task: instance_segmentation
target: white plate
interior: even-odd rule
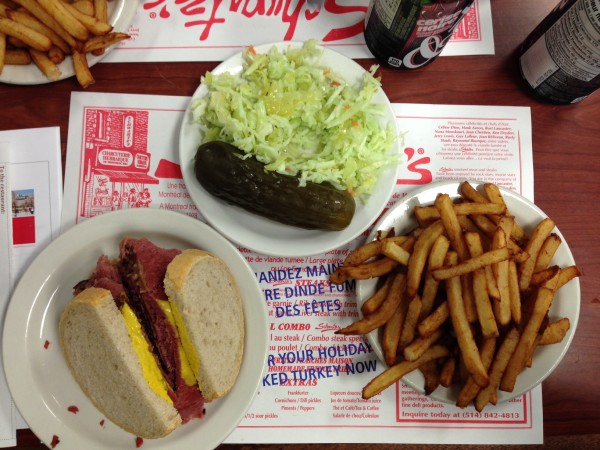
[[[379,217],[392,193],[397,177],[398,167],[390,168],[383,171],[373,193],[364,205],[358,200],[354,218],[347,228],[338,232],[302,229],[278,223],[248,212],[238,207],[230,205],[206,192],[195,178],[193,160],[201,139],[201,132],[199,126],[191,121],[191,112],[189,106],[183,120],[180,135],[180,161],[185,182],[192,199],[208,222],[231,240],[240,245],[260,253],[278,256],[300,257],[323,253],[347,243],[362,233]],[[365,71],[358,63],[340,54],[325,47],[320,47],[323,51],[321,62],[344,76],[349,85],[363,79]],[[383,126],[391,125],[397,137],[395,117],[389,101],[381,88],[374,96],[374,102],[386,106],[386,115],[381,121]],[[218,74],[226,72],[236,73],[242,71],[242,57],[241,53],[225,61],[211,72]],[[256,46],[257,53],[264,53],[275,45],[282,51],[290,47],[294,48],[302,45],[302,43],[285,42]],[[192,101],[208,94],[207,88],[201,84],[192,97]],[[396,142],[392,151],[400,154],[399,143]]]
[[[0,77],[0,82],[9,84],[30,85],[43,84],[53,82],[44,76],[40,71],[33,63],[25,66],[11,65],[5,65]],[[117,0],[108,2],[108,22],[114,26],[113,31],[126,32],[136,13],[139,0]],[[60,80],[68,78],[74,75],[71,57],[67,55],[64,61],[58,65],[62,74],[59,79]],[[87,59],[90,67],[99,62],[114,46],[107,48],[103,55],[96,56],[89,54]]]
[[[59,449],[135,449],[135,438],[107,420],[101,427],[102,415],[83,394],[68,370],[59,345],[57,327],[63,306],[72,298],[72,287],[79,281],[88,277],[101,253],[113,257],[118,256],[118,243],[125,236],[146,237],[159,246],[171,248],[203,248],[219,256],[228,264],[239,285],[243,298],[246,329],[245,348],[240,374],[234,387],[226,397],[207,404],[205,419],[190,421],[165,438],[144,441],[143,449],[209,449],[218,446],[240,421],[251,403],[261,382],[268,348],[267,333],[267,316],[261,291],[252,270],[237,249],[206,224],[179,213],[150,209],[119,211],[102,215],[75,226],[60,236],[41,252],[24,274],[15,290],[7,311],[3,335],[3,363],[9,387],[16,405],[34,433],[49,447],[54,434],[60,439]],[[67,410],[72,404],[80,409],[76,415]]]
[[[538,347],[535,354],[532,368],[527,368],[519,375],[513,393],[498,391],[498,402],[503,402],[519,396],[541,383],[558,365],[567,351],[575,332],[578,322],[580,306],[580,287],[578,279],[574,279],[557,292],[549,314],[551,319],[568,318],[570,322],[570,328],[562,343]],[[454,198],[459,196],[458,191],[461,182],[453,181],[443,181],[430,184],[412,192],[385,214],[375,226],[368,237],[367,242],[375,239],[377,231],[395,228],[397,235],[405,233],[416,227],[417,223],[412,214],[413,208],[418,205],[429,205],[433,203],[438,193],[445,193]],[[528,200],[515,192],[500,188],[509,209],[519,224],[529,231],[541,220],[547,216],[544,212]],[[551,263],[564,267],[575,264],[571,251],[559,230],[555,228],[553,232],[561,237],[562,242]],[[357,281],[358,310],[375,289],[375,281]],[[429,396],[437,400],[455,404],[458,390],[439,387]],[[414,371],[403,378],[404,382],[420,393],[424,392],[424,379],[420,371]],[[378,331],[368,334],[368,339],[378,357],[384,362]],[[474,187],[481,186],[481,182],[469,181]]]

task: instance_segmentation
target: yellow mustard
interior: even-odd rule
[[[126,325],[132,344],[140,362],[142,369],[143,375],[152,390],[158,395],[172,404],[172,401],[168,394],[166,381],[163,376],[153,355],[149,349],[146,339],[142,331],[140,322],[130,307],[125,302],[121,309],[121,313],[125,321]]]
[[[181,373],[183,378],[187,385],[191,386],[195,385],[197,381],[194,375],[193,367],[198,368],[199,366],[197,355],[183,324],[179,311],[176,305],[166,300],[158,300],[159,304],[165,313],[169,321],[175,328],[179,336],[179,340],[178,345],[181,364]]]

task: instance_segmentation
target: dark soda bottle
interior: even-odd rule
[[[526,87],[535,97],[543,101],[556,104],[567,104],[579,102],[600,87],[600,0],[562,0],[524,41],[519,50],[519,70]]]
[[[416,69],[433,61],[441,52],[453,33],[456,27],[470,8],[474,0],[371,0],[365,20],[364,36],[367,47],[376,58],[393,67],[404,69]]]

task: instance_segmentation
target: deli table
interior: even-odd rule
[[[415,71],[403,71],[381,68],[385,91],[392,103],[526,106],[531,107],[536,204],[554,219],[566,239],[581,270],[581,313],[576,333],[570,349],[556,371],[542,383],[545,444],[528,448],[600,448],[600,391],[597,380],[597,371],[600,367],[600,345],[596,342],[600,325],[600,135],[600,91],[579,104],[568,106],[543,104],[530,97],[522,88],[516,63],[516,50],[525,37],[554,6],[556,1],[523,2],[516,0],[491,1],[496,55],[449,57],[440,57],[434,63]],[[217,62],[133,63],[98,64],[91,69],[97,81],[87,91],[98,92],[191,96],[197,87],[200,75],[217,66]],[[63,169],[66,155],[70,94],[81,89],[73,78],[55,83],[31,86],[0,84],[0,130],[60,126]],[[400,448],[404,445],[341,444],[319,445],[247,445],[221,445],[222,449],[305,449],[314,448],[345,449]],[[17,448],[45,448],[29,429],[17,431]],[[412,445],[411,448],[445,449],[459,447],[450,445]],[[357,60],[367,69],[375,60]],[[503,446],[490,445],[476,447],[490,449]]]

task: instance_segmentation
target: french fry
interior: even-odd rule
[[[361,311],[364,316],[374,313],[381,305],[385,299],[388,293],[390,285],[393,279],[393,276],[388,276],[383,284],[365,301],[361,307]]]
[[[93,0],[93,2],[94,14],[97,19],[103,21],[107,22],[107,0]]]
[[[444,231],[444,224],[440,221],[436,221],[425,229],[416,240],[411,256],[408,263],[407,272],[407,293],[410,298],[416,295],[421,282],[421,277],[428,259],[429,252],[435,241]]]
[[[479,268],[473,272],[473,290],[477,314],[482,334],[486,338],[499,336],[498,328],[490,299],[488,281],[486,277],[485,268]],[[474,257],[481,255],[483,252],[480,235],[474,232],[467,232],[465,235],[465,240],[471,256]],[[491,265],[486,267],[491,269]],[[494,278],[494,285],[496,284]]]
[[[460,262],[453,266],[448,266],[435,269],[432,273],[434,279],[438,281],[446,280],[450,278],[463,275],[474,272],[475,270],[485,268],[483,267],[506,261],[510,258],[510,253],[507,247],[502,247],[486,252],[474,257],[469,258]]]
[[[506,259],[492,264],[492,269],[500,295],[499,299],[493,303],[493,308],[496,319],[500,326],[504,326],[508,324],[511,318],[511,301],[509,283],[509,261]],[[492,244],[493,251],[502,250],[508,250],[507,245],[506,235],[503,229],[499,227],[493,237]]]
[[[486,405],[490,402],[502,380],[508,365],[511,360],[519,341],[519,331],[515,328],[511,328],[508,332],[501,344],[490,369],[489,384],[478,393],[475,400],[475,407],[477,411],[481,412]]]
[[[32,61],[30,53],[26,50],[18,49],[13,50],[7,49],[4,57],[4,61],[5,65],[29,65]]]
[[[86,88],[95,83],[95,80],[90,71],[88,63],[86,54],[80,52],[76,50],[73,50],[71,55],[74,69],[76,77],[80,85],[84,88]]]
[[[561,239],[556,233],[551,233],[546,239],[542,245],[538,254],[534,269],[534,273],[547,268],[555,254],[561,243]]]
[[[473,378],[469,376],[459,393],[455,405],[461,408],[466,408],[475,398],[481,390],[481,387],[475,382]],[[496,337],[484,339],[484,340],[480,347],[480,356],[484,367],[488,372],[492,363],[495,353],[497,341]]]
[[[385,257],[372,262],[363,264],[356,266],[350,266],[348,267],[342,266],[341,271],[347,278],[362,279],[367,279],[374,278],[389,274],[398,264],[398,262],[392,259]]]
[[[12,10],[7,13],[7,17],[30,28],[47,37],[51,41],[52,45],[58,47],[65,53],[70,53],[70,48],[67,42],[63,39],[53,30],[25,10],[18,10],[16,11]]]
[[[498,204],[487,202],[489,203],[454,203],[453,206],[454,211],[457,216],[462,216],[476,214],[481,214],[485,215],[490,214],[503,214],[506,210],[506,205],[503,206]],[[419,223],[428,223],[440,219],[440,214],[438,209],[434,206],[415,206],[414,212],[415,217]]]
[[[95,13],[94,4],[91,0],[76,0],[71,3],[72,7],[76,8],[80,12],[88,16],[94,16],[98,20],[106,22],[107,20],[106,16],[103,18],[98,17]]]
[[[330,275],[329,280],[332,284],[339,285],[343,284],[343,283],[349,279],[348,275],[342,270],[344,266],[338,266]]]
[[[453,326],[464,363],[469,373],[477,384],[482,387],[486,387],[489,381],[487,373],[482,363],[465,310],[464,303],[462,296],[460,281],[460,277],[454,277],[446,280],[446,287],[448,299],[448,305],[450,312],[450,318]]]
[[[425,382],[424,383],[424,390],[426,395],[431,394],[440,384],[440,372],[436,360],[431,360],[421,365],[418,369],[423,374]]]
[[[94,16],[88,15],[80,11],[79,9],[68,3],[62,3],[62,5],[69,14],[73,17],[89,31],[93,35],[104,35],[112,31],[113,27],[108,23],[104,21],[99,20]],[[87,40],[89,36],[88,37],[82,40]]]
[[[381,253],[382,240],[374,240],[363,245],[359,247],[353,251],[345,258],[342,267],[355,266],[364,263],[368,260],[375,257],[380,255]]]
[[[542,270],[538,271],[532,274],[530,285],[534,287],[542,284],[556,275],[560,270],[560,266],[555,265]]]
[[[407,374],[418,368],[429,361],[445,357],[449,355],[449,351],[445,346],[435,345],[427,350],[421,357],[413,361],[403,361],[387,369],[373,379],[363,388],[362,395],[362,399],[369,399],[378,394],[391,385],[399,380]]]
[[[398,291],[394,293],[390,293],[389,288],[387,295],[401,295],[400,303],[390,318],[383,326],[383,332],[381,342],[385,360],[389,367],[393,365],[396,361],[402,329],[405,318],[407,307],[407,303],[405,298],[406,282],[405,274],[399,274],[395,277],[388,277],[391,281],[389,286]]]
[[[555,287],[556,291],[573,279],[581,276],[581,272],[577,266],[567,266],[569,267],[561,268],[559,271],[556,288]]]
[[[537,348],[540,344],[542,336],[543,331],[541,330],[545,330],[545,329],[547,325],[543,325],[540,330],[540,333],[536,336],[533,344],[531,348],[530,353],[526,361],[525,366],[525,367],[530,368],[531,368],[533,364],[534,354]]]
[[[519,269],[519,287],[522,292],[529,288],[531,277],[534,271],[537,257],[542,246],[547,237],[549,236],[555,225],[551,218],[545,218],[536,226],[525,248],[525,252],[530,256],[527,260],[520,264]]]
[[[120,42],[129,38],[128,34],[120,32],[112,32],[104,35],[92,37],[86,41],[83,45],[82,50],[84,52],[90,52],[96,55],[98,51],[104,51],[108,47],[112,46]]]
[[[24,25],[6,17],[0,16],[0,32],[8,36],[12,36],[18,39],[31,48],[43,52],[49,50],[52,45],[51,40],[46,36]]]
[[[359,320],[342,329],[336,330],[336,334],[354,335],[359,334],[367,334],[386,323],[399,306],[402,300],[404,290],[401,286],[406,282],[405,275],[401,273],[397,273],[394,277],[387,296],[382,304],[374,313]]]
[[[348,275],[344,274],[344,270],[352,266],[358,266],[370,262],[377,257],[382,255],[382,247],[385,242],[393,242],[399,245],[405,250],[410,251],[414,242],[414,238],[409,236],[399,236],[397,237],[390,237],[378,239],[365,244],[352,251],[344,260],[343,264],[336,269],[335,276],[331,279],[336,284],[341,283],[347,279],[348,279]]]
[[[506,204],[498,186],[492,183],[484,183],[483,188],[486,195],[489,201],[495,204],[503,206],[506,211]]]
[[[553,322],[549,323],[547,327],[545,328],[538,345],[549,345],[558,343],[562,341],[566,335],[570,327],[570,322],[568,318],[563,318]]]
[[[57,65],[63,62],[65,58],[65,53],[59,48],[55,46],[54,46],[48,51],[48,55],[49,59],[53,61]]]
[[[462,228],[453,207],[453,202],[448,194],[439,194],[436,198],[434,204],[439,213],[447,235],[450,241],[450,246],[456,251],[459,261],[464,261],[468,259],[469,255],[462,231]],[[476,310],[474,296],[472,289],[471,277],[468,274],[460,277],[462,296],[468,322],[473,322],[477,320]]]
[[[433,278],[432,271],[443,266],[445,257],[449,248],[449,240],[443,235],[437,236],[437,238],[431,248],[427,264],[428,264],[424,279],[423,288],[421,299],[422,303],[421,307],[420,320],[424,319],[431,312],[437,295],[440,282]]]
[[[465,198],[471,201],[479,203],[486,203],[490,201],[486,196],[480,193],[469,183],[465,181],[460,185],[459,190],[461,195]],[[512,233],[515,239],[519,240],[523,240],[527,238],[527,233],[523,229],[523,228],[516,224]],[[497,224],[500,218],[499,216],[491,214],[487,216],[494,224]]]
[[[440,370],[439,379],[439,384],[447,388],[451,386],[453,382],[456,369],[456,357],[449,357],[443,364]]]
[[[452,200],[448,194],[440,194],[436,197],[435,206],[438,210],[440,214],[441,220],[447,235],[450,241],[450,245],[456,252],[460,261],[468,260],[468,251],[462,234],[462,230],[453,207]]]
[[[470,201],[478,203],[485,203],[489,201],[484,195],[478,192],[469,182],[465,181],[460,184],[459,189],[461,196]]]
[[[465,234],[465,240],[471,257],[475,257],[483,254],[482,237],[480,233],[473,231],[467,231]],[[483,268],[485,278],[488,297],[491,297],[498,300],[500,296],[497,285],[492,269],[492,265],[488,265]],[[483,307],[483,305],[477,305],[477,296],[481,301],[482,296],[475,295],[476,304],[476,308]],[[488,315],[486,311],[483,315]],[[480,315],[479,311],[477,315]]]
[[[50,60],[51,60],[57,65],[63,62],[65,58],[65,54],[59,47],[53,46],[48,52],[48,56]]]
[[[487,338],[496,337],[499,335],[498,325],[495,319],[491,302],[488,294],[485,276],[483,269],[479,269],[473,273],[473,289],[474,293],[478,319],[483,337]]]
[[[512,232],[515,222],[512,216],[505,215],[500,217],[497,224],[497,228],[499,228],[503,230],[505,237],[506,245],[508,245],[508,242],[511,238]]]
[[[408,361],[412,361],[416,360],[420,357],[430,348],[444,336],[445,331],[441,329],[437,329],[436,331],[424,338],[418,337],[410,344],[403,349],[403,354],[404,358]]]
[[[394,312],[390,319],[383,325],[383,331],[381,339],[381,344],[385,361],[388,366],[391,366],[396,363],[398,347],[402,329],[403,315],[402,310],[399,306]]]
[[[19,39],[14,36],[7,36],[7,45],[13,48],[18,48],[27,49],[29,48],[26,43]]]
[[[498,226],[497,225],[500,219],[497,218],[496,222],[490,220],[488,216],[476,215],[471,217],[473,221],[482,232],[486,234],[491,239],[495,233]],[[517,245],[518,244],[511,239],[507,241],[507,245],[509,249],[513,254],[513,259],[518,262],[523,262],[530,256]],[[513,227],[513,233],[517,227]]]
[[[44,7],[35,0],[13,0],[17,3],[40,21],[50,28],[66,42],[67,42],[70,48],[79,48],[80,44],[74,37],[67,32],[67,31]]]
[[[417,325],[417,329],[419,334],[422,338],[426,338],[442,327],[443,324],[447,321],[450,316],[450,313],[447,301],[444,301],[429,315],[425,318]]]
[[[519,374],[525,366],[533,348],[541,326],[551,305],[553,300],[558,279],[558,274],[539,288],[537,292],[531,316],[520,336],[515,350],[509,361],[499,386],[501,390],[508,392],[512,392]]]
[[[521,297],[519,288],[518,277],[518,272],[517,267],[515,261],[510,260],[508,264],[508,286],[510,302],[510,309],[512,321],[516,324],[520,324],[522,315],[521,308]]]
[[[40,5],[72,36],[76,39],[83,41],[87,40],[90,36],[88,29],[76,18],[67,10],[67,4],[66,4],[60,0],[37,0]]]
[[[417,323],[420,314],[422,302],[418,295],[413,297],[408,304],[408,308],[406,313],[398,346],[401,350],[414,340]]]
[[[61,75],[61,71],[53,61],[48,57],[46,53],[38,51],[32,48],[29,52],[34,63],[46,77],[50,80],[55,81],[59,79]]]
[[[395,242],[388,240],[383,240],[381,250],[384,255],[405,266],[407,265],[411,254]]]

